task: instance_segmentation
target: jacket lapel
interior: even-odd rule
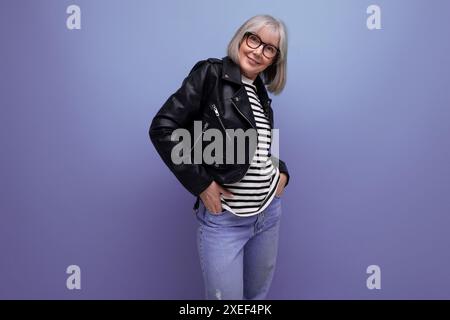
[[[233,104],[238,110],[250,123],[256,130],[256,124],[247,94],[241,80],[241,74],[239,66],[232,61],[227,55],[226,57],[222,58],[223,63],[222,74],[222,78],[223,80],[232,82],[239,85],[239,89],[231,99]],[[265,113],[269,119],[271,128],[273,128],[273,119],[272,112],[269,112],[271,100],[268,96],[265,86],[259,74],[254,83],[257,89],[257,93]]]

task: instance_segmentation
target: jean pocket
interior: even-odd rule
[[[224,215],[227,211],[228,210],[223,209],[223,211],[219,213],[214,213],[210,211],[207,209],[206,208],[206,213],[210,216],[216,217]]]

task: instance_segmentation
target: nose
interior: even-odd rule
[[[259,48],[253,49],[253,52],[259,56],[261,55],[263,50],[263,46],[262,45],[258,47]]]

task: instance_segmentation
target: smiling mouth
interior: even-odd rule
[[[255,64],[260,64],[260,63],[249,57],[247,58],[250,60]]]

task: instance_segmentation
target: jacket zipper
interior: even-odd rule
[[[201,135],[198,136],[193,145],[191,149],[191,153],[192,151],[197,143],[198,143],[199,139],[203,136],[203,134],[205,131],[209,124],[206,121],[205,124],[204,123]]]
[[[224,125],[220,117],[220,115],[217,108],[215,104],[212,104],[211,107],[213,110],[223,129],[227,136],[229,140],[231,140],[230,136],[229,136],[227,131],[226,130]]]
[[[242,113],[236,105],[233,100],[232,98],[231,101],[236,110],[246,119],[251,126],[252,128],[256,130],[256,129],[247,117],[243,114]]]
[[[242,115],[242,118],[243,116],[255,131],[256,129],[250,121],[240,110],[236,105],[233,100],[232,98],[231,101],[236,110]],[[257,139],[259,140],[258,136]],[[256,150],[255,151],[256,153]]]

